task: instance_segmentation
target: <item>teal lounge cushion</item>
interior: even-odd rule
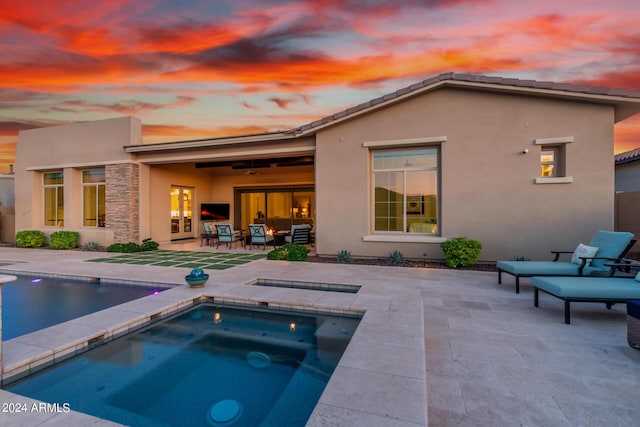
[[[538,261],[498,261],[496,265],[498,269],[505,271],[514,275],[529,276],[539,275],[576,276],[579,274],[579,265],[568,262]],[[586,266],[583,271],[583,275],[588,275],[595,271],[600,271],[600,269],[589,266]]]
[[[531,284],[539,289],[560,297],[602,299],[622,300],[629,299],[640,299],[640,282],[635,280],[626,278],[604,277],[532,277]]]
[[[599,249],[596,256],[600,258],[606,258],[615,259],[619,258],[622,253],[634,237],[633,233],[625,232],[615,232],[599,230],[590,242],[588,246],[598,247]],[[612,262],[610,260],[604,259],[596,259],[591,262],[591,266],[601,269],[607,269],[604,264]]]

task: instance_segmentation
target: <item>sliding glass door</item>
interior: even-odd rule
[[[289,231],[292,224],[308,224],[313,226],[315,215],[315,193],[313,187],[304,187],[280,187],[252,189],[236,189],[236,206],[240,206],[236,211],[236,223],[241,224],[242,229],[248,229],[248,225],[254,223],[263,223],[275,231]]]

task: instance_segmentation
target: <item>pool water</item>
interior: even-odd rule
[[[71,409],[132,426],[304,426],[317,402],[359,322],[359,318],[303,314],[205,304],[96,348],[43,372],[6,388],[12,392],[52,403],[69,403]]]
[[[156,293],[166,289],[161,287],[129,286],[102,283],[98,281],[73,280],[60,278],[19,276],[16,281],[6,283],[2,285],[2,340],[7,340],[51,326],[129,301]]]

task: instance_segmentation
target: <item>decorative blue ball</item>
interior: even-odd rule
[[[190,274],[191,277],[196,278],[200,278],[204,276],[205,274],[203,270],[199,268],[193,268]]]

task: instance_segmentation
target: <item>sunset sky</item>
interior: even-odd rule
[[[127,115],[142,119],[145,142],[172,141],[290,129],[443,72],[452,71],[640,90],[640,2],[636,0],[538,0],[534,2],[514,0],[227,0],[122,0],[94,1],[0,0],[0,172],[8,172],[8,164],[13,162],[18,130]],[[640,114],[615,126],[616,153],[640,146]]]

